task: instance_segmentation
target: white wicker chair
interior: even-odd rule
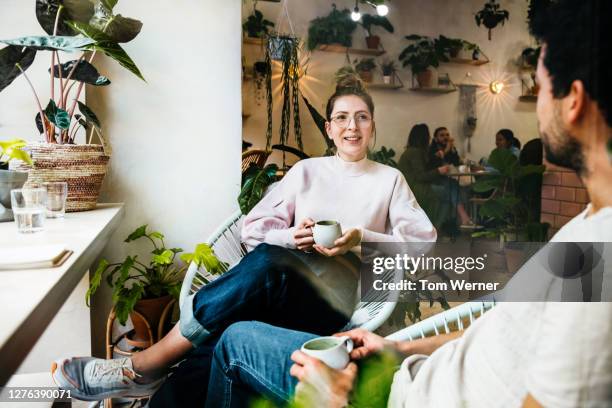
[[[418,339],[440,334],[448,333],[458,330],[462,330],[472,324],[474,320],[478,318],[495,306],[495,301],[475,301],[471,302],[467,302],[428,318],[396,332],[385,338],[396,341],[406,341]]]
[[[372,291],[364,296],[354,312],[350,322],[346,328],[359,327],[372,331],[378,328],[389,318],[395,307],[397,300],[398,292],[382,291],[376,292]],[[241,212],[237,211],[212,234],[206,242],[211,246],[220,260],[225,262],[229,265],[229,269],[240,261],[247,251],[240,241],[240,234],[243,218]],[[179,304],[182,305],[186,296],[196,292],[203,286],[217,277],[202,268],[198,269],[196,265],[192,263],[189,267],[182,285]],[[402,270],[390,271],[387,275],[381,275],[381,279],[388,282],[399,281],[402,277]]]

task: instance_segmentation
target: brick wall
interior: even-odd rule
[[[541,208],[541,222],[547,222],[552,226],[549,230],[549,237],[555,233],[572,218],[583,211],[589,201],[589,198],[586,190],[575,172],[567,169],[555,166],[549,163],[545,162],[546,168],[543,178]]]

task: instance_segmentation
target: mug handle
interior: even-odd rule
[[[348,353],[351,353],[354,347],[354,344],[351,338],[347,336],[343,336],[339,338],[343,341],[344,344],[343,344],[346,349]]]

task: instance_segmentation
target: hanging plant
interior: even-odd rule
[[[255,97],[256,104],[259,106],[264,98],[264,88],[266,81],[266,77],[268,70],[268,66],[265,61],[258,61],[254,63],[253,70],[253,74]]]
[[[264,38],[268,33],[270,28],[274,27],[274,23],[264,18],[261,12],[255,8],[256,4],[255,2],[253,10],[253,14],[249,16],[243,24],[243,32],[247,33],[248,37],[257,38]]]
[[[495,0],[491,0],[486,3],[482,9],[476,13],[475,18],[476,23],[479,27],[483,24],[488,30],[488,39],[491,40],[491,30],[497,26],[500,22],[504,26],[505,20],[509,20],[509,12],[506,10],[500,10],[498,5]]]

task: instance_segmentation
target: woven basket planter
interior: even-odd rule
[[[32,167],[23,162],[11,161],[11,168],[28,172],[28,179],[25,187],[38,183],[64,181],[68,183],[68,193],[66,211],[71,212],[83,211],[95,209],[103,180],[107,171],[107,167],[110,157],[106,155],[101,145],[48,144],[44,143],[27,144],[24,150],[29,151],[34,163]]]

